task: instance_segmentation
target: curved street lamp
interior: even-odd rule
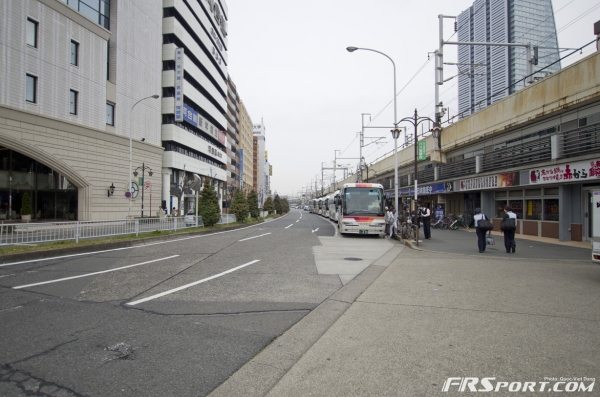
[[[395,163],[394,176],[395,200],[395,207],[398,212],[398,168],[397,145],[397,139],[399,134],[399,130],[397,128],[398,123],[397,118],[397,112],[396,89],[396,67],[395,63],[391,57],[384,53],[374,49],[350,46],[345,49],[349,52],[353,52],[357,50],[362,50],[374,52],[379,54],[385,57],[392,63],[393,69],[393,86],[394,122],[394,129],[391,131],[394,138],[395,145],[394,152]]]
[[[419,116],[416,108],[412,117],[406,117],[400,120],[399,123],[406,122],[411,123],[414,127],[414,203],[415,203],[414,207],[415,215],[417,210],[418,190],[418,180],[417,176],[418,162],[418,142],[417,129],[418,125],[425,121],[428,121],[434,124],[433,130],[435,134],[439,137],[439,133],[441,132],[441,129],[434,120],[428,117],[424,116]],[[419,232],[418,231],[419,225],[417,221],[417,230],[416,243],[418,247]]]
[[[136,105],[143,101],[147,99],[157,99],[160,97],[157,93],[153,95],[149,96],[140,99],[133,104],[130,109],[129,116],[130,121],[129,134],[129,173],[127,185],[127,190],[126,194],[128,198],[128,215],[131,215],[132,183],[133,182],[131,177],[133,173],[132,166],[132,128],[133,130],[131,116]]]
[[[153,176],[153,170],[149,167],[144,165],[146,164],[142,162],[142,166],[138,166],[133,172],[133,176],[137,177],[138,175],[138,171],[141,171],[142,174],[141,179],[142,180],[141,187],[142,194],[141,209],[141,216],[143,219],[144,215],[144,200],[145,182],[145,178],[146,172],[150,178],[151,177]]]

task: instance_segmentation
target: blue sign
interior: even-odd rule
[[[438,182],[428,184],[418,185],[418,195],[427,195],[444,193],[453,192],[453,182]],[[399,196],[414,196],[414,184],[413,186],[401,188],[398,189]],[[395,191],[391,190],[387,190],[386,195],[389,191],[390,197],[393,197]]]

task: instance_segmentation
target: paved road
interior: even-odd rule
[[[101,252],[0,265],[0,395],[19,396],[33,391],[43,395],[128,396],[205,396],[266,346],[355,276],[392,245],[387,241],[375,238],[351,240],[337,236],[333,224],[319,216],[300,211],[293,211],[285,217],[253,227],[210,235],[190,236]],[[358,260],[345,261],[344,254]]]
[[[515,255],[493,250],[479,255],[473,233],[457,231],[433,232],[433,239],[424,241],[419,250],[404,248],[390,262],[379,260],[286,332],[212,393],[210,397],[250,396],[289,397],[320,396],[460,396],[474,394],[459,391],[464,377],[471,377],[471,383],[486,377],[499,391],[493,395],[597,395],[600,376],[600,266],[591,262],[589,248],[576,248],[519,239]],[[487,385],[477,383],[471,386],[482,391]],[[540,392],[544,388],[556,388],[556,392]],[[565,393],[566,387],[578,389],[573,393]],[[312,339],[307,346],[300,343],[308,337]]]

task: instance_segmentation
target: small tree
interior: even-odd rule
[[[255,191],[251,191],[248,195],[247,200],[248,209],[250,213],[250,215],[254,218],[259,218],[260,216],[260,211],[258,205],[258,199],[257,194]]]
[[[234,196],[232,201],[231,208],[231,212],[235,214],[238,222],[245,222],[248,217],[248,213],[249,213],[247,201],[242,191],[237,191]]]
[[[274,199],[273,202],[273,207],[276,212],[276,213],[281,214],[283,213],[282,209],[281,200],[278,194],[276,194]]]
[[[21,207],[21,215],[31,215],[32,213],[32,205],[30,193],[26,191],[26,192],[23,193]]]
[[[273,200],[271,196],[267,197],[263,205],[263,209],[269,213],[267,214],[272,214],[274,210]]]
[[[220,211],[218,203],[218,198],[216,192],[213,187],[212,183],[206,183],[204,185],[199,200],[199,215],[202,216],[204,225],[208,226],[212,226],[216,224],[219,220],[220,216]]]
[[[288,213],[289,211],[289,203],[287,199],[288,198],[283,198],[282,201],[281,205],[282,209],[282,213]]]

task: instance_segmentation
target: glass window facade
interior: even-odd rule
[[[71,40],[70,45],[70,61],[71,65],[78,66],[79,62],[79,43],[73,40]]]
[[[115,109],[115,105],[109,102],[108,102],[106,106],[106,124],[112,126],[114,126],[114,119],[115,113],[114,115]]]
[[[559,221],[559,205],[558,192],[558,188],[546,188],[542,189],[531,189],[519,190],[501,191],[495,192],[496,213],[496,217],[502,217],[504,213],[503,210],[507,204],[511,206],[519,219],[546,221]]]
[[[37,103],[37,77],[29,74],[26,74],[26,89],[25,98],[27,102],[33,103]]]
[[[77,115],[78,109],[78,92],[74,90],[70,89],[69,102],[69,110],[70,114],[75,115]]]
[[[63,0],[61,1],[90,20],[109,30],[110,28],[110,0]]]
[[[26,44],[33,47],[37,48],[38,46],[38,22],[30,18],[27,18],[26,29]]]
[[[39,162],[17,152],[0,146],[0,220],[15,220],[20,218],[23,195],[26,191],[30,194],[32,203],[32,219],[41,220],[77,220],[77,188],[63,175]]]

